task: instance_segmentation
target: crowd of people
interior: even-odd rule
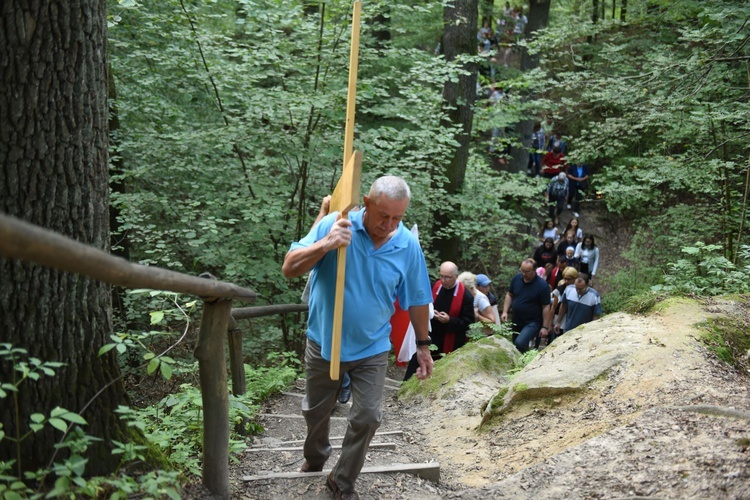
[[[600,295],[592,286],[592,279],[596,273],[599,257],[593,234],[584,235],[578,224],[578,218],[573,218],[566,228],[565,237],[561,238],[550,220],[544,229],[545,237],[532,256],[523,260],[517,273],[510,279],[502,305],[491,291],[492,280],[485,274],[476,274],[466,271],[460,273],[457,264],[443,261],[439,270],[439,278],[432,287],[434,315],[431,320],[431,341],[437,348],[432,354],[436,358],[454,351],[466,344],[471,323],[504,323],[510,321],[514,332],[511,339],[521,353],[548,345],[565,332],[582,324],[598,319],[602,312]],[[404,380],[408,380],[418,369],[418,360],[415,354],[407,368]]]
[[[531,255],[522,262],[517,273],[511,278],[501,304],[491,290],[492,280],[485,274],[476,274],[466,271],[460,273],[457,265],[451,262],[442,263],[439,270],[439,279],[433,284],[433,305],[435,314],[431,321],[431,338],[437,350],[432,353],[437,358],[466,344],[469,327],[473,322],[498,323],[511,322],[514,333],[512,339],[515,346],[522,353],[534,348],[544,348],[566,331],[596,319],[601,315],[601,297],[592,285],[599,266],[599,248],[594,235],[583,231],[577,211],[573,212],[571,218],[561,231],[557,218],[547,220],[540,230],[538,244]],[[414,374],[418,366],[415,357],[408,367],[405,376],[406,381]],[[566,174],[561,172],[550,183],[561,183]]]
[[[490,62],[489,66],[490,76],[494,80],[495,65],[502,63],[504,67],[508,67],[513,49],[524,37],[528,21],[521,6],[511,7],[509,2],[506,2],[501,14],[494,24],[490,18],[484,18],[480,29],[477,34],[478,50],[479,54],[486,56]]]

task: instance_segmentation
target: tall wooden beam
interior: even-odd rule
[[[342,176],[337,185],[332,196],[330,207],[331,211],[341,212],[342,217],[346,217],[350,209],[358,203],[362,154],[353,150],[356,103],[356,91],[362,2],[358,0],[353,3],[352,25],[347,105],[343,157],[343,165]],[[340,247],[338,251],[337,273],[333,321],[330,370],[330,376],[332,380],[338,380],[340,376],[340,356],[346,260],[346,247]]]

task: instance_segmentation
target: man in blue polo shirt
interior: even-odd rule
[[[536,265],[534,259],[526,259],[521,264],[519,273],[515,274],[511,280],[509,288],[504,301],[501,321],[506,322],[512,307],[513,330],[517,333],[513,335],[513,343],[520,352],[525,353],[529,348],[529,342],[537,337],[543,331],[542,336],[547,336],[550,330],[552,317],[551,304],[551,295],[548,283],[535,272]]]
[[[332,450],[328,436],[330,416],[341,388],[341,381],[329,377],[338,247],[347,246],[346,273],[341,351],[341,372],[348,372],[352,380],[353,402],[339,460],[328,477],[327,484],[337,498],[358,498],[354,485],[365,459],[368,446],[381,421],[380,411],[390,347],[390,321],[397,297],[402,308],[408,311],[417,336],[418,379],[431,376],[433,366],[428,337],[429,305],[432,301],[431,286],[423,254],[417,240],[401,222],[411,197],[410,189],[403,179],[393,176],[376,179],[364,201],[364,210],[350,213],[350,220],[344,219],[337,212],[324,217],[301,241],[292,244],[283,264],[282,273],[289,278],[300,276],[312,270],[306,350],[306,394],[301,405],[308,429],[304,450],[305,461],[301,472],[321,471]]]
[[[589,286],[590,282],[590,275],[581,272],[577,277],[573,286],[567,286],[561,297],[561,303],[558,317],[565,317],[565,332],[569,331],[582,324],[597,320],[602,313],[601,300],[598,292]],[[554,329],[559,330],[560,325],[556,324]]]

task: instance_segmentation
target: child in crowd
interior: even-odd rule
[[[566,248],[565,253],[567,260],[567,266],[572,267],[579,271],[580,268],[580,260],[575,257],[575,248],[571,246]]]

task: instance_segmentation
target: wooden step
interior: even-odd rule
[[[415,475],[421,478],[435,482],[439,482],[440,478],[440,468],[439,463],[406,464],[394,464],[382,466],[363,467],[360,473],[364,474],[379,473],[406,473]],[[290,479],[321,476],[327,476],[332,470],[325,470],[318,472],[295,472],[273,473],[247,476],[243,476],[242,480],[247,482],[250,481],[274,479]]]

